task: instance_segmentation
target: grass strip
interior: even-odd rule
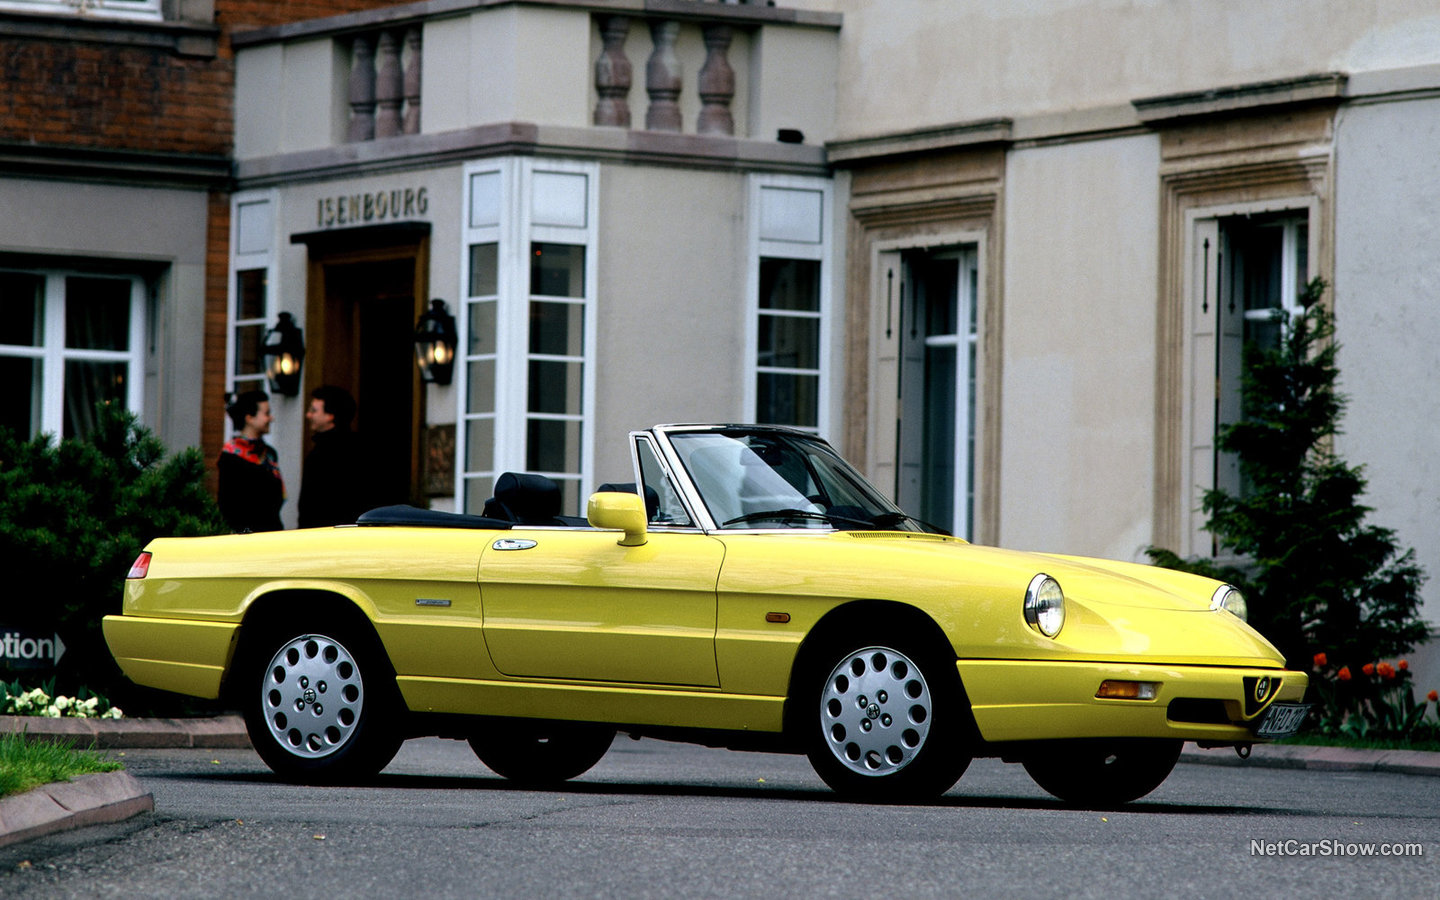
[[[10,733],[0,737],[0,797],[21,793],[44,784],[69,780],[75,776],[123,769],[122,764],[91,749],[76,749],[68,744],[44,740],[28,740],[22,733]]]

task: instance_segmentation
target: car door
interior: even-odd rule
[[[650,532],[644,546],[620,547],[614,531],[521,528],[498,537],[483,550],[479,570],[483,627],[492,662],[507,677],[708,687],[719,686],[715,658],[716,586],[724,549],[722,543],[695,530],[680,533]]]

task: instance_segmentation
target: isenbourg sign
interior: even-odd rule
[[[58,633],[42,635],[12,626],[0,626],[0,669],[46,669],[56,667],[66,648]]]

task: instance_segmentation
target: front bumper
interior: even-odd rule
[[[989,742],[1085,738],[1175,738],[1194,741],[1251,742],[1265,710],[1275,702],[1300,702],[1308,685],[1307,673],[1262,667],[1133,665],[1087,662],[1056,662],[996,660],[958,660],[957,667],[982,737]],[[1157,683],[1154,700],[1097,699],[1095,694],[1106,679]],[[1255,684],[1269,678],[1269,688],[1262,702],[1254,699]]]

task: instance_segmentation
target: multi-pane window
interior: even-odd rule
[[[546,475],[560,484],[564,514],[579,514],[590,477],[594,364],[594,208],[598,170],[592,166],[527,160],[475,165],[466,174],[465,377],[462,403],[460,506],[469,512],[479,512],[492,491],[495,478],[504,471],[523,471]]]
[[[103,18],[159,21],[163,18],[162,0],[0,0],[0,10],[13,10],[50,13],[75,13]]]
[[[1219,433],[1228,425],[1241,420],[1245,349],[1248,345],[1267,350],[1278,345],[1284,321],[1300,312],[1299,300],[1310,276],[1308,211],[1280,209],[1198,218],[1195,224],[1192,305],[1191,377],[1189,483],[1195,487],[1189,502],[1191,552],[1216,552],[1214,536],[1205,531],[1201,499],[1204,490],[1213,486],[1238,496],[1247,491],[1236,455],[1218,450]]]
[[[228,351],[227,385],[234,393],[255,389],[266,390],[263,343],[270,320],[270,293],[269,288],[274,226],[274,199],[267,195],[246,195],[235,199],[232,212],[233,237],[231,301],[229,305],[230,337]]]
[[[752,317],[747,342],[751,370],[747,385],[747,417],[759,423],[790,425],[821,433],[826,429],[826,366],[829,329],[827,275],[829,240],[825,220],[829,207],[830,183],[813,179],[755,176],[751,188],[753,266]]]
[[[145,285],[139,276],[75,272],[0,270],[0,385],[0,424],[26,437],[45,432],[67,438],[84,436],[94,428],[96,404],[117,402],[138,413],[143,395],[143,366]]]

